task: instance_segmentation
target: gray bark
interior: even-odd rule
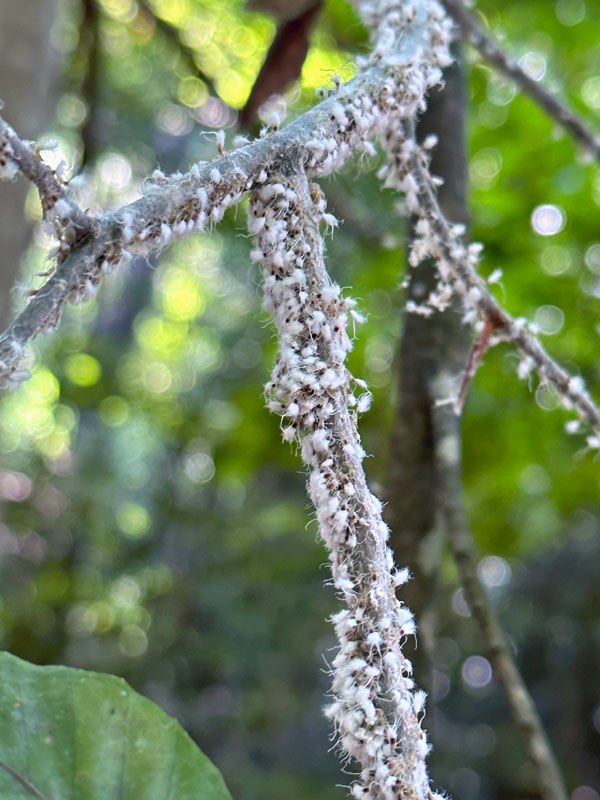
[[[51,45],[49,33],[56,9],[55,0],[0,0],[0,97],[5,103],[6,119],[25,137],[34,138],[53,117],[59,61],[58,55]],[[11,304],[10,291],[14,284],[22,254],[31,237],[32,225],[24,216],[23,209],[27,185],[22,179],[15,184],[0,183],[0,239],[2,246],[0,253],[0,327],[5,327],[9,319]]]

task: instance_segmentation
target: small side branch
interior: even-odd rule
[[[53,170],[43,162],[30,146],[20,139],[11,126],[0,117],[0,175],[11,179],[19,172],[34,184],[38,190],[45,219],[54,223],[57,227],[60,237],[70,244],[83,239],[92,229],[92,220],[67,196],[64,184],[60,181]]]
[[[513,81],[556,122],[566,129],[580,145],[595,158],[600,158],[600,136],[594,133],[577,115],[538,82],[532,79],[509,55],[505,53],[483,29],[468,11],[460,0],[442,0],[449,14],[455,19],[463,34],[474,46],[485,59]]]
[[[513,343],[522,355],[518,376],[525,377],[534,369],[542,380],[554,386],[565,409],[574,409],[579,418],[591,427],[595,435],[588,438],[588,444],[595,448],[600,447],[600,410],[586,390],[582,379],[571,375],[548,354],[524,319],[515,319],[502,307],[490,292],[487,284],[476,272],[481,246],[476,244],[468,245],[463,240],[464,226],[450,224],[443,215],[436,196],[435,179],[430,175],[427,152],[415,144],[414,132],[403,118],[389,117],[382,142],[388,151],[390,161],[382,172],[387,184],[404,192],[408,211],[420,217],[416,229],[419,235],[413,242],[409,261],[413,267],[430,256],[436,260],[439,277],[438,287],[416,311],[425,314],[431,313],[432,307],[446,307],[453,292],[462,297],[466,321],[480,318],[485,326],[488,321],[502,339]]]

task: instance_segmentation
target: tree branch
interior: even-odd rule
[[[460,299],[444,310],[437,310],[428,318],[409,313],[404,315],[402,335],[396,356],[398,400],[389,448],[385,516],[391,530],[391,543],[397,562],[409,566],[413,579],[406,587],[405,600],[416,614],[420,645],[410,654],[423,686],[430,689],[439,597],[439,573],[445,535],[437,494],[436,469],[438,450],[436,416],[446,416],[457,440],[460,435],[460,420],[450,405],[439,405],[438,401],[454,391],[467,357],[471,334],[460,313]],[[465,98],[464,77],[459,42],[455,42],[455,63],[444,72],[444,86],[430,93],[427,111],[420,117],[417,128],[420,142],[437,135],[439,142],[433,152],[432,169],[445,180],[439,191],[439,200],[445,214],[456,222],[467,223],[467,163],[465,143]],[[407,272],[406,299],[417,304],[434,289],[437,279],[435,260],[430,258]],[[420,236],[415,230],[419,217],[413,215],[408,221],[409,250],[411,237]]]
[[[466,596],[483,633],[496,676],[506,694],[513,718],[523,734],[527,751],[534,765],[543,797],[547,800],[567,800],[559,769],[533,702],[513,660],[506,638],[498,623],[476,574],[472,537],[466,524],[462,504],[460,428],[459,414],[448,404],[441,403],[456,387],[456,379],[462,369],[465,376],[460,390],[459,401],[477,364],[478,350],[476,342],[468,361],[466,330],[454,303],[441,310],[434,308],[431,315],[409,314],[405,324],[400,365],[400,404],[391,452],[402,454],[391,459],[393,481],[389,491],[392,530],[400,563],[407,563],[418,577],[411,597],[411,606],[419,610],[423,605],[415,606],[414,596],[431,595],[433,581],[425,566],[435,550],[428,541],[435,533],[447,536],[458,566]],[[467,221],[464,153],[461,149],[462,97],[459,71],[454,65],[447,73],[446,85],[442,91],[434,95],[419,131],[421,140],[432,134],[440,134],[440,142],[433,152],[432,170],[444,178],[438,197],[444,213],[461,222]],[[429,256],[412,268],[409,274],[409,297],[416,307],[430,293],[435,294],[434,260]],[[417,221],[421,216],[410,218],[417,246],[423,232]],[[481,336],[497,329],[487,318]],[[415,531],[415,521],[428,520]],[[423,636],[423,624],[418,617],[421,640]]]
[[[448,12],[456,21],[465,37],[469,40],[485,59],[513,81],[556,122],[566,129],[583,148],[596,158],[600,158],[600,136],[592,131],[577,115],[539,83],[531,78],[509,55],[505,53],[481,27],[460,0],[442,0]]]
[[[85,240],[75,241],[53,275],[0,338],[0,381],[10,379],[28,341],[42,331],[48,331],[58,324],[64,303],[84,300],[93,295],[103,275],[131,259],[132,254],[145,255],[166,245],[174,238],[183,238],[220,220],[228,207],[240,201],[243,193],[265,183],[269,172],[299,157],[309,175],[325,175],[341,168],[348,158],[374,134],[381,119],[393,108],[401,104],[410,114],[423,104],[424,93],[441,77],[438,62],[449,61],[444,36],[446,31],[439,5],[431,0],[406,19],[399,14],[386,13],[382,18],[373,12],[369,18],[383,29],[371,64],[334,94],[297,119],[283,130],[269,135],[212,162],[194,165],[188,173],[167,179],[159,176],[156,183],[147,185],[146,194],[135,202],[94,220],[94,233]]]
[[[450,546],[457,564],[466,600],[481,631],[494,673],[506,696],[512,716],[522,734],[527,752],[534,766],[542,797],[546,800],[567,800],[567,795],[557,761],[538,714],[533,700],[514,660],[509,643],[492,609],[486,593],[477,576],[472,535],[468,529],[460,499],[461,490],[460,465],[443,459],[438,464],[439,499]],[[446,432],[440,429],[438,437],[443,437]]]
[[[333,582],[346,607],[332,617],[341,648],[333,661],[333,702],[325,712],[334,720],[343,757],[356,759],[361,766],[360,779],[351,785],[352,796],[366,800],[401,797],[426,799],[429,790],[425,759],[429,747],[419,721],[426,694],[414,690],[412,666],[401,650],[405,640],[416,632],[411,612],[396,599],[395,589],[408,579],[408,570],[396,571],[386,542],[389,532],[381,517],[382,505],[369,491],[361,461],[365,456],[357,429],[357,412],[368,401],[364,393],[358,399],[353,392],[366,385],[351,378],[344,361],[352,345],[345,328],[356,302],[341,296],[340,287],[332,283],[326,269],[320,223],[331,224],[320,187],[310,184],[299,162],[295,172],[271,173],[270,182],[253,192],[249,207],[249,229],[258,236],[253,258],[263,265],[265,306],[273,315],[280,341],[277,361],[266,390],[270,408],[281,416],[284,439],[298,444],[309,471],[309,493],[317,514],[321,536],[329,551]]]
[[[67,196],[64,184],[58,179],[54,171],[41,160],[32,150],[30,146],[20,139],[11,126],[0,117],[0,177],[13,178],[19,171],[35,185],[39,193],[44,216],[49,221],[58,223],[59,234],[66,237],[70,243],[83,239],[91,230],[91,219]]]
[[[420,236],[414,240],[409,260],[413,267],[429,256],[435,258],[439,276],[437,288],[420,305],[407,303],[408,310],[430,316],[436,308],[446,308],[454,292],[462,298],[466,322],[478,318],[492,324],[500,339],[514,343],[522,356],[518,371],[520,377],[526,377],[534,368],[542,381],[550,383],[556,390],[564,408],[575,410],[580,419],[591,427],[595,435],[587,439],[589,447],[600,448],[600,410],[588,393],[581,378],[573,376],[559,365],[545,350],[534,333],[523,318],[515,319],[502,307],[490,292],[486,282],[476,272],[481,246],[477,244],[467,245],[463,240],[464,226],[450,224],[443,215],[436,196],[435,180],[429,173],[427,153],[414,142],[414,130],[405,119],[389,115],[383,141],[391,161],[379,172],[386,180],[386,184],[404,192],[408,211],[421,216],[417,228]]]
[[[525,320],[515,319],[503,309],[490,292],[485,282],[475,271],[478,249],[468,248],[459,238],[461,231],[457,231],[445,220],[436,199],[429,174],[421,154],[415,150],[409,161],[410,168],[418,186],[419,199],[424,221],[429,224],[441,274],[447,270],[455,288],[463,298],[466,308],[475,310],[481,318],[492,323],[502,339],[514,343],[523,356],[519,370],[522,377],[526,376],[531,369],[535,369],[543,381],[548,381],[556,389],[563,404],[567,409],[574,408],[579,417],[592,428],[599,440],[596,446],[600,446],[600,410],[585,389],[582,379],[573,376],[558,364],[546,351],[535,334],[529,331]]]

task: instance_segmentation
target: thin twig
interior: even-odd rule
[[[516,664],[507,638],[499,623],[477,574],[472,535],[469,531],[460,500],[460,464],[441,461],[438,465],[438,481],[442,512],[450,546],[458,568],[465,598],[482,633],[495,676],[505,693],[513,719],[522,733],[527,752],[534,766],[542,797],[546,800],[567,800],[567,794],[557,761],[532,698]],[[440,430],[438,437],[444,433]]]
[[[470,308],[474,308],[484,321],[490,321],[504,340],[512,342],[521,352],[524,357],[523,365],[526,371],[535,368],[542,380],[553,385],[557,391],[563,405],[568,409],[573,408],[581,419],[591,427],[600,440],[600,410],[586,390],[581,379],[572,375],[557,363],[546,351],[535,334],[529,331],[525,320],[513,318],[498,302],[490,292],[485,282],[475,271],[473,264],[476,259],[456,234],[444,217],[439,207],[428,170],[421,153],[415,149],[406,163],[417,184],[418,199],[423,217],[428,221],[437,247],[438,264],[443,270],[448,269],[455,289],[459,292]]]
[[[449,14],[455,19],[463,33],[486,60],[492,64],[501,72],[511,79],[556,122],[565,128],[582,147],[596,158],[600,158],[600,136],[592,131],[576,114],[542,85],[529,76],[509,55],[505,53],[483,29],[473,16],[467,10],[460,0],[442,0]]]
[[[470,351],[467,362],[464,368],[462,381],[460,388],[454,407],[454,411],[457,416],[461,414],[467,394],[468,388],[490,345],[491,338],[496,328],[494,322],[489,318],[484,321],[484,326],[477,336]]]
[[[52,220],[59,220],[63,228],[70,223],[73,227],[72,235],[73,241],[82,239],[91,229],[91,219],[67,196],[64,184],[58,179],[54,171],[37,156],[28,144],[21,140],[9,124],[0,116],[0,167],[6,168],[7,162],[16,165],[19,171],[35,185],[39,193],[45,218]]]

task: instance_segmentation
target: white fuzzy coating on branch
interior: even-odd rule
[[[220,221],[227,208],[240,200],[244,192],[266,182],[270,173],[298,157],[310,175],[324,175],[341,168],[354,150],[363,148],[388,113],[396,111],[414,112],[422,106],[425,91],[439,79],[441,66],[447,62],[447,27],[437,2],[411,3],[381,2],[375,14],[375,3],[362,3],[364,15],[377,27],[374,56],[358,76],[281,131],[266,136],[221,157],[211,164],[195,164],[187,174],[167,178],[159,172],[148,183],[146,196],[112,213],[93,220],[85,237],[68,235],[68,246],[60,255],[57,270],[0,338],[0,384],[9,380],[28,341],[41,332],[57,327],[64,304],[88,299],[105,274],[130,261],[133,255],[145,255],[164,246],[174,238],[183,238]],[[8,145],[6,165],[11,172],[13,159]]]
[[[413,616],[397,599],[394,590],[408,579],[408,570],[396,571],[387,543],[388,530],[381,516],[382,504],[368,489],[362,464],[365,455],[357,429],[357,407],[367,406],[363,382],[354,380],[344,364],[352,345],[347,332],[348,318],[355,304],[331,280],[325,268],[323,239],[319,227],[327,224],[324,198],[318,185],[310,184],[300,164],[295,175],[271,175],[271,182],[253,192],[249,206],[249,228],[258,241],[252,257],[262,265],[264,276],[264,306],[273,316],[278,334],[279,347],[276,365],[266,389],[269,408],[280,416],[284,440],[297,443],[309,471],[308,489],[315,508],[321,535],[330,553],[332,580],[346,607],[332,617],[341,648],[333,661],[333,700],[325,712],[333,719],[342,753],[360,764],[360,778],[351,786],[351,796],[368,800],[396,800],[400,798],[431,798],[425,760],[429,747],[419,721],[426,694],[415,690],[411,665],[402,652],[403,641],[416,632]]]
[[[482,324],[479,320],[491,322],[496,332],[496,339],[512,342],[518,350],[521,357],[518,367],[518,377],[526,379],[534,368],[542,381],[553,385],[563,406],[569,410],[574,410],[580,419],[590,426],[596,435],[587,439],[588,446],[596,450],[596,441],[600,446],[600,410],[586,390],[582,380],[563,369],[545,350],[539,341],[535,328],[522,318],[516,319],[506,312],[490,292],[487,283],[477,273],[482,247],[479,243],[467,244],[464,239],[465,229],[463,225],[453,225],[446,220],[437,202],[435,178],[430,175],[428,166],[429,156],[424,149],[417,146],[414,137],[414,127],[398,116],[390,115],[386,120],[387,125],[382,138],[383,144],[388,153],[388,164],[379,172],[388,184],[405,192],[407,211],[419,217],[408,263],[414,267],[428,256],[435,260],[438,273],[438,285],[422,305],[409,308],[411,312],[428,315],[430,308],[446,308],[452,293],[460,296],[465,310],[464,322]],[[498,280],[498,274],[492,273],[493,280]]]
[[[0,116],[0,179],[13,180],[20,172],[37,187],[39,192],[44,219],[52,224],[61,243],[60,257],[64,258],[66,253],[75,242],[85,239],[92,229],[92,220],[67,196],[65,184],[59,179],[58,174],[42,161],[38,154],[31,149],[30,145],[20,139],[11,126]]]

